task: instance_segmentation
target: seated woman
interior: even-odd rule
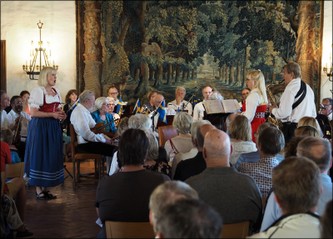
[[[113,117],[114,121],[116,122],[120,120],[120,116],[119,114],[115,112],[115,107],[117,106],[116,101],[115,99],[111,97],[107,97],[107,98],[109,101],[109,112]]]
[[[314,128],[318,131],[320,137],[323,137],[324,136],[319,124],[316,118],[307,116],[303,117],[302,117],[297,124],[297,128],[303,126],[310,126]]]
[[[230,163],[234,165],[238,162],[237,161],[241,154],[246,153],[257,151],[257,149],[255,144],[252,140],[252,136],[251,127],[250,123],[246,116],[242,115],[237,115],[231,122],[229,126],[228,131],[230,137],[232,149],[232,151],[230,159]]]
[[[96,123],[95,129],[100,132],[102,132],[110,137],[110,138],[113,137],[117,130],[116,126],[115,125],[113,116],[109,113],[110,109],[110,102],[108,98],[106,97],[100,97],[95,100],[95,105],[97,109],[97,110],[92,113],[91,114]]]
[[[160,184],[170,179],[166,175],[146,170],[143,166],[149,145],[148,139],[144,131],[137,129],[127,129],[122,135],[119,144],[119,149],[118,153],[122,166],[120,171],[108,177],[104,177],[100,182],[97,188],[96,197],[96,206],[98,209],[98,214],[104,226],[106,220],[129,222],[149,222],[149,197],[153,190]],[[105,237],[105,229],[103,228],[99,235]]]
[[[167,154],[164,148],[163,147],[159,147],[157,138],[154,136],[153,132],[149,131],[145,132],[148,138],[149,144],[147,156],[144,163],[144,168],[153,171],[157,172],[162,173],[170,177],[171,177],[171,167],[168,163],[168,159]]]
[[[194,146],[192,142],[192,138],[190,133],[191,125],[193,121],[193,120],[192,116],[191,116],[185,112],[180,112],[175,115],[173,122],[173,126],[177,129],[178,133],[178,136],[174,137],[166,142],[164,147],[169,157],[169,164],[172,165],[173,160],[176,154],[179,153],[186,153],[190,151]]]

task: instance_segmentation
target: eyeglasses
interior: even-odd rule
[[[320,107],[320,109],[328,109],[330,105],[325,105],[321,104]]]
[[[109,94],[118,94],[118,92],[109,92]]]

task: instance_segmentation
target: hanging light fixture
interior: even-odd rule
[[[41,70],[45,67],[51,67],[55,68],[57,70],[59,65],[55,65],[54,61],[53,60],[53,65],[51,66],[49,62],[49,57],[50,55],[51,57],[51,50],[49,50],[49,56],[48,57],[47,50],[43,46],[43,42],[41,37],[41,33],[43,25],[43,23],[39,20],[38,24],[37,25],[39,29],[39,36],[38,47],[34,49],[33,48],[33,41],[31,42],[32,46],[32,48],[30,52],[30,57],[29,66],[27,60],[25,65],[23,65],[23,70],[29,75],[29,79],[32,80],[38,80],[34,77],[38,75],[39,75]]]

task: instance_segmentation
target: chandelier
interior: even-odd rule
[[[54,61],[53,60],[53,65],[51,66],[49,62],[49,58],[50,55],[51,57],[51,51],[49,51],[49,55],[49,56],[47,55],[47,50],[43,46],[43,42],[41,37],[41,33],[43,25],[43,23],[39,20],[38,24],[37,25],[39,29],[39,36],[38,47],[33,49],[33,47],[30,52],[30,57],[29,66],[27,60],[25,65],[23,65],[23,70],[29,75],[29,79],[32,80],[36,80],[35,76],[39,75],[41,70],[45,67],[51,67],[55,68],[57,70],[59,65],[55,65]],[[33,46],[33,41],[31,43]]]

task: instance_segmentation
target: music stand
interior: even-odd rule
[[[226,120],[229,115],[233,113],[221,113],[207,114],[205,110],[204,112],[204,117],[203,119],[210,121],[215,127],[226,132],[227,130]]]

